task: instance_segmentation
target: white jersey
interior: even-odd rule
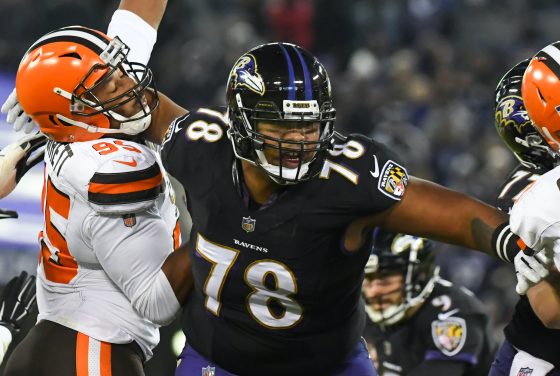
[[[527,187],[512,208],[510,214],[510,228],[516,234],[530,247],[538,251],[544,248],[552,248],[555,242],[560,236],[560,212],[558,209],[560,206],[560,167],[557,167],[540,176],[534,183]]]
[[[146,293],[166,258],[180,244],[180,233],[177,219],[178,211],[174,204],[174,195],[157,155],[145,145],[111,138],[65,144],[48,141],[45,157],[46,168],[43,194],[44,226],[39,236],[41,251],[38,269],[37,298],[39,310],[38,320],[51,320],[101,341],[118,344],[136,341],[148,360],[159,340],[158,326],[140,315],[134,307],[144,302]]]

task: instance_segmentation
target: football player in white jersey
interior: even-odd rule
[[[554,277],[560,266],[560,216],[556,210],[560,201],[560,168],[556,167],[543,175],[528,189],[519,198],[510,213],[510,222],[512,231],[519,235],[527,245],[535,249],[542,249],[553,250],[553,257],[555,268],[551,268]],[[547,46],[540,51],[531,59],[523,77],[521,91],[526,110],[535,127],[546,141],[553,151],[560,155],[560,42],[556,42]],[[556,311],[543,310],[548,327],[555,328],[560,328],[560,312]],[[546,276],[540,276],[540,278],[527,279],[523,281],[525,289]],[[557,278],[551,278],[557,289],[560,284]],[[559,302],[548,302],[557,304]]]
[[[158,106],[157,90],[153,86],[151,71],[144,65],[127,59],[128,49],[118,37],[112,38],[98,31],[79,26],[57,29],[36,41],[22,59],[16,85],[19,97],[48,110],[33,117],[41,131],[49,136],[45,153],[45,178],[42,199],[44,225],[39,235],[40,251],[37,282],[38,321],[7,361],[5,375],[143,375],[143,361],[148,360],[159,340],[158,326],[168,323],[175,317],[185,296],[186,285],[177,286],[168,281],[178,265],[185,274],[185,251],[177,249],[180,243],[178,215],[173,191],[157,154],[133,138],[149,126],[152,111]],[[129,14],[123,16],[137,18],[134,22],[144,22],[155,31],[165,7],[165,2],[153,2],[154,7],[144,7],[145,19]],[[39,83],[49,90],[36,90],[32,83]],[[121,10],[127,10],[126,5],[135,2],[121,1]],[[48,87],[50,81],[56,76],[56,86]]]

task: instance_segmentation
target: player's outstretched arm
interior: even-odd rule
[[[35,281],[35,276],[29,275],[23,270],[20,275],[11,279],[4,289],[0,298],[0,364],[12,339],[12,334],[20,329],[21,322],[28,313],[35,303],[36,298]]]
[[[494,252],[493,235],[498,226],[508,222],[508,215],[493,207],[466,195],[418,178],[411,177],[402,200],[392,208],[381,214],[378,220],[382,226],[393,231],[408,233],[478,250],[493,256]]]

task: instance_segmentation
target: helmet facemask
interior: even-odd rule
[[[400,288],[372,298],[366,300],[366,311],[372,321],[380,325],[393,325],[406,318],[406,314],[413,308],[418,306],[424,302],[433,290],[436,282],[439,278],[439,267],[434,265],[432,252],[425,245],[426,240],[408,235],[399,235],[394,238],[391,247],[394,256],[388,256],[384,253],[371,255],[365,267],[366,278],[371,279],[386,275],[402,275],[403,279]],[[391,305],[383,309],[375,309],[372,304],[377,300],[382,301],[383,297],[401,290],[401,298],[400,303]],[[425,255],[420,255],[421,251]]]
[[[332,138],[334,134],[333,124],[335,117],[335,110],[330,107],[330,103],[324,103],[322,109],[316,100],[283,100],[283,108],[279,110],[274,102],[260,101],[252,109],[244,106],[240,95],[236,94],[237,112],[229,115],[237,124],[229,130],[236,156],[262,168],[276,183],[284,185],[297,183],[308,179],[318,174],[326,153],[332,146]],[[285,124],[287,133],[289,128],[295,132],[300,131],[304,140],[299,141],[270,136],[260,130],[262,123],[277,125],[280,131]],[[277,151],[277,161],[269,161],[264,151],[268,148]],[[306,135],[317,125],[317,139],[307,140]],[[292,167],[284,165],[285,160],[298,161],[297,165]]]
[[[103,62],[92,66],[71,94],[59,88],[54,88],[56,93],[70,100],[70,112],[74,115],[88,117],[103,115],[121,125],[118,129],[100,128],[94,125],[70,119],[62,115],[57,115],[60,121],[84,128],[93,133],[122,133],[132,135],[138,134],[147,129],[151,122],[151,114],[157,107],[159,103],[159,98],[151,70],[143,64],[129,62],[126,58],[130,49],[116,36],[99,56]],[[124,92],[107,99],[101,99],[94,93],[109,81],[113,75],[126,76],[132,80],[134,84]],[[131,102],[136,102],[140,108],[138,112],[128,117],[121,115],[118,111]],[[149,102],[146,95],[150,96]]]

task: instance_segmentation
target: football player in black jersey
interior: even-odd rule
[[[481,302],[467,289],[457,286],[439,277],[439,267],[435,265],[432,242],[427,239],[384,231],[377,228],[373,232],[372,242],[367,244],[371,253],[365,268],[365,276],[362,289],[369,318],[363,335],[376,354],[378,375],[487,375],[495,349],[488,317]]]
[[[151,113],[152,123],[143,135],[150,141],[162,143],[162,159],[166,170],[184,186],[193,223],[190,239],[194,288],[184,309],[184,329],[188,343],[182,354],[176,375],[200,375],[201,371],[216,375],[240,374],[245,375],[371,375],[376,373],[360,340],[366,314],[360,298],[363,270],[370,253],[361,247],[368,229],[378,226],[394,231],[415,234],[479,250],[511,260],[519,250],[515,236],[500,236],[508,233],[507,215],[484,203],[429,182],[409,176],[402,162],[388,148],[363,135],[345,136],[334,132],[335,113],[329,79],[324,67],[315,57],[300,47],[286,43],[271,43],[254,48],[241,56],[231,71],[227,88],[227,111],[217,108],[202,108],[190,113],[161,94],[158,108]],[[175,290],[182,284],[185,271],[172,272],[178,279],[169,281]]]
[[[509,212],[518,197],[536,181],[538,177],[558,165],[560,160],[533,126],[527,114],[521,94],[521,86],[523,75],[530,61],[524,60],[516,65],[503,76],[496,89],[495,112],[495,126],[501,138],[520,162],[508,176],[501,188],[496,205],[505,212]],[[528,290],[527,295],[522,295],[515,307],[512,319],[504,329],[505,340],[498,352],[490,373],[491,376],[514,375],[532,372],[530,376],[545,375],[560,375],[560,354],[555,346],[560,340],[560,330],[549,329],[543,324],[541,315],[537,309],[544,311],[558,309],[559,307],[542,307],[543,303],[555,303],[553,287],[545,280]],[[550,278],[554,278],[555,274],[551,273]]]

